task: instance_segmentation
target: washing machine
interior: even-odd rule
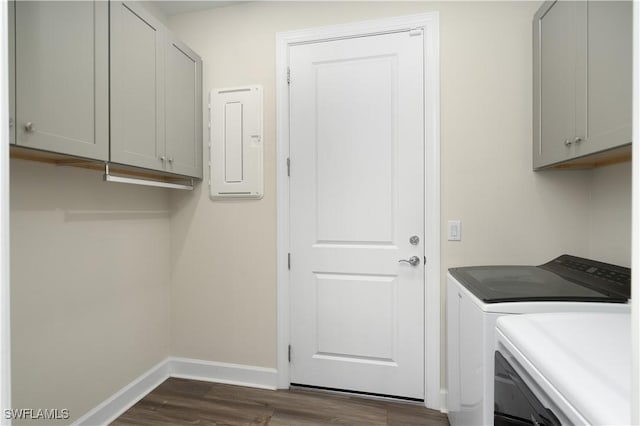
[[[555,312],[601,312],[630,313],[631,270],[627,268],[569,255],[563,255],[545,264],[538,266],[503,265],[450,268],[447,275],[447,407],[450,424],[454,426],[463,425],[492,425],[494,420],[494,370],[495,328],[497,319],[504,315]]]
[[[551,426],[570,425],[631,425],[631,369],[632,359],[630,314],[579,312],[504,316],[498,319],[496,326],[496,338],[494,394],[494,426],[511,426],[535,423]]]

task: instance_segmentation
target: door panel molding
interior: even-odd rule
[[[425,249],[427,261],[425,275],[425,406],[432,409],[443,410],[445,406],[440,385],[440,350],[441,346],[440,301],[441,276],[440,271],[440,182],[439,73],[439,13],[429,13],[280,33],[276,34],[276,61],[277,167],[276,171],[277,187],[277,351],[278,388],[288,388],[290,384],[288,363],[290,330],[289,302],[289,259],[290,248],[289,213],[289,173],[295,173],[295,163],[288,167],[289,145],[288,51],[292,45],[421,29],[424,35],[425,145]]]

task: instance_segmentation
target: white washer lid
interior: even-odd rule
[[[630,314],[596,313],[548,313],[507,316],[498,319],[497,327],[513,344],[522,354],[579,413],[591,424],[597,425],[612,424],[630,424],[631,376],[631,347]]]

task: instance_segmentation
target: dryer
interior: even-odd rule
[[[573,312],[536,314],[502,317],[497,321],[496,336],[494,395],[495,406],[494,422],[496,426],[522,425],[534,420],[541,425],[631,425],[631,321],[630,314]]]
[[[554,312],[602,312],[625,313],[629,311],[631,269],[565,254],[543,265],[537,266],[515,266],[511,265],[450,268],[447,277],[447,407],[451,426],[466,425],[492,425],[494,420],[494,361],[496,320],[502,315]]]

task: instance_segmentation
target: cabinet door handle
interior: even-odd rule
[[[164,163],[166,161],[166,157],[165,156],[161,156],[159,159]]]
[[[170,164],[173,163],[174,159],[172,158],[167,158],[167,160]]]
[[[33,132],[34,131],[33,127],[33,123],[31,122],[27,122],[24,127],[25,131],[29,133]]]
[[[572,145],[573,141],[572,141],[569,139],[565,139],[564,144],[565,146],[569,146]]]
[[[573,142],[577,144],[581,142],[582,140],[582,138],[580,137],[575,137],[574,141]]]

